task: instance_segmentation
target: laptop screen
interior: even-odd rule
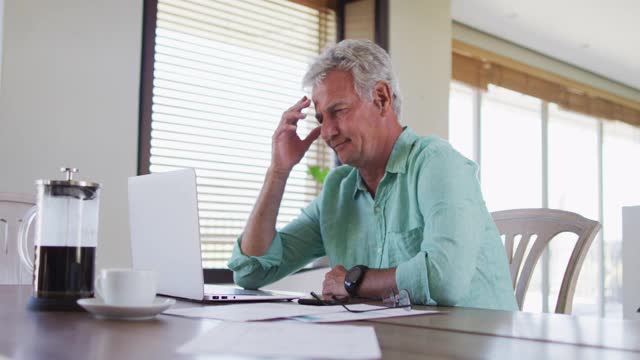
[[[129,214],[131,239],[132,261],[134,268],[155,270],[158,274],[158,293],[190,299],[203,299],[203,290],[204,284],[201,253],[196,181],[196,175],[193,168],[133,177],[128,180]]]

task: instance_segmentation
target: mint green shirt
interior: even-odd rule
[[[235,283],[246,288],[259,288],[275,281],[301,268],[316,258],[327,255],[332,266],[341,265],[348,269],[360,264],[379,269],[396,267],[396,281],[399,289],[408,289],[413,304],[473,307],[508,310],[518,310],[515,298],[505,252],[500,236],[483,200],[477,176],[477,165],[457,152],[445,141],[436,137],[420,137],[406,127],[395,144],[387,164],[386,172],[378,187],[375,198],[367,191],[358,170],[349,166],[338,167],[327,176],[322,193],[293,221],[277,232],[268,251],[261,257],[245,256],[240,250],[241,235],[238,240],[228,265],[233,270]]]

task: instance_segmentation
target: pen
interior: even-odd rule
[[[315,293],[316,292],[311,291],[310,294],[317,300],[321,302],[325,302],[324,301],[320,296]],[[640,312],[640,309],[639,310]]]

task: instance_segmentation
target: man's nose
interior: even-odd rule
[[[327,119],[322,123],[321,130],[321,135],[322,139],[326,142],[328,142],[334,137],[338,134],[338,130],[334,123],[332,122]]]

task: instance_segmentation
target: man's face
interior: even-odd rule
[[[364,167],[368,161],[375,158],[377,141],[384,133],[380,124],[381,116],[379,110],[373,103],[360,99],[353,85],[353,77],[349,71],[334,70],[329,72],[324,80],[313,88],[312,97],[315,107],[318,120],[322,125],[321,132],[321,137],[336,153],[342,163],[357,167]]]

